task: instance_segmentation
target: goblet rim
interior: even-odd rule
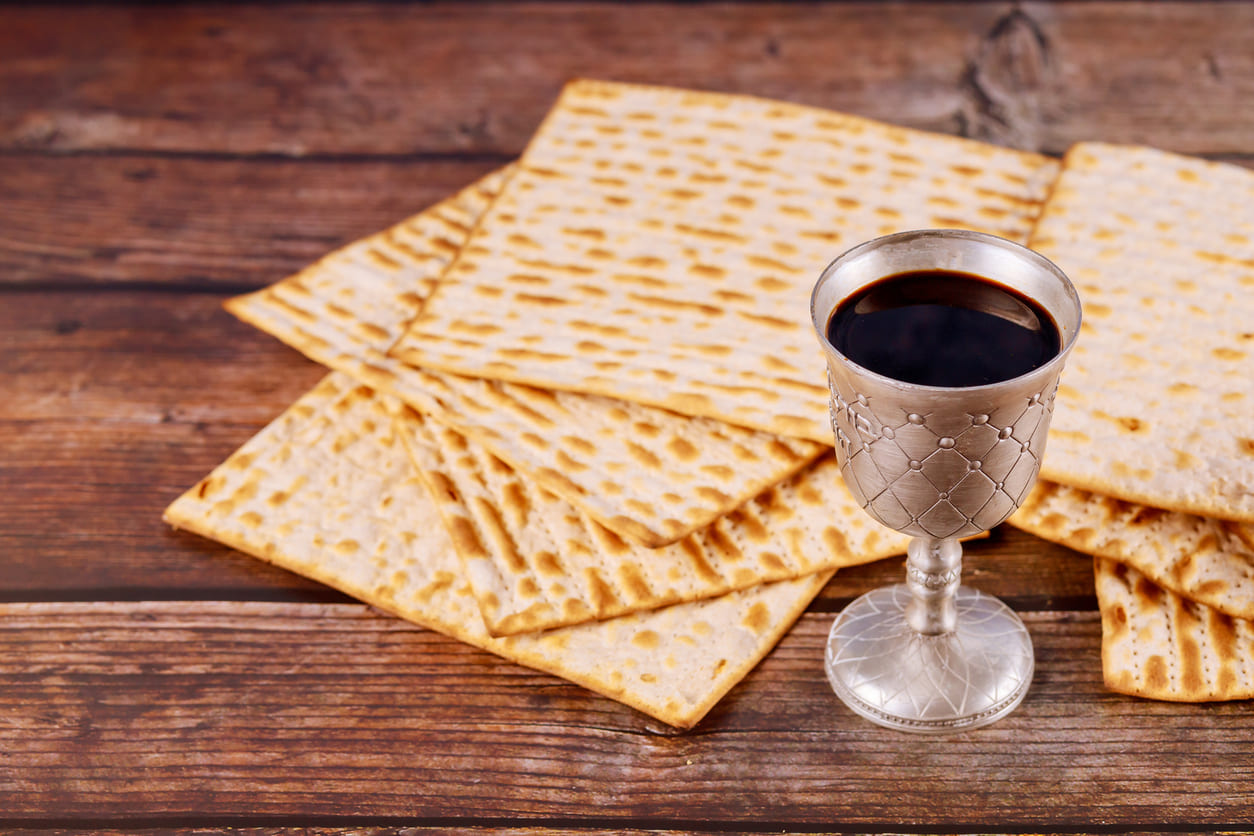
[[[838,255],[823,269],[810,294],[810,317],[817,336],[825,350],[868,377],[903,391],[932,394],[956,390],[972,394],[1033,382],[1037,378],[1044,381],[1059,373],[1079,336],[1082,320],[1082,306],[1076,288],[1064,271],[1050,259],[1027,246],[993,234],[973,230],[950,228],[923,228],[892,233],[864,241]],[[827,318],[835,306],[819,321],[818,297],[827,277],[842,265],[869,251],[889,244],[927,238],[956,238],[975,241],[1006,249],[1031,262],[1060,281],[1064,297],[1074,308],[1074,327],[1068,332],[1059,326],[1063,342],[1059,350],[1049,361],[1021,375],[990,383],[967,386],[940,386],[908,382],[882,374],[856,362],[840,351],[831,343],[826,334]],[[982,277],[995,282],[996,278]]]

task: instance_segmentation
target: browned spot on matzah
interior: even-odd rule
[[[760,555],[760,561],[763,566],[772,571],[781,571],[789,564],[780,556],[772,552],[765,552]]]
[[[538,552],[534,555],[535,567],[538,573],[552,577],[560,577],[565,575],[565,571],[561,565],[558,557],[554,552],[543,550]]]
[[[1150,656],[1145,663],[1145,682],[1148,687],[1157,691],[1164,691],[1169,688],[1170,683],[1166,661],[1163,656],[1155,654]]]
[[[706,530],[707,535],[713,547],[719,551],[723,559],[734,562],[742,560],[745,556],[733,539],[729,537],[720,525],[715,525]]]
[[[739,291],[729,290],[715,290],[710,297],[721,302],[728,303],[752,304],[756,297],[752,294]],[[723,353],[731,353],[730,347]]]
[[[1201,653],[1198,643],[1194,636],[1201,631],[1203,625],[1194,612],[1191,604],[1178,598],[1175,616],[1177,648],[1180,664],[1180,685],[1185,693],[1195,694],[1201,691],[1204,683]]]
[[[541,244],[528,236],[519,233],[515,233],[508,236],[508,240],[511,245],[516,246],[539,249],[543,247]]]
[[[662,467],[662,462],[653,452],[642,446],[633,442],[627,442],[627,448],[631,455],[641,464],[650,469],[656,469]]]
[[[1227,584],[1221,580],[1216,579],[1214,580],[1204,581],[1195,585],[1197,595],[1210,597],[1215,596],[1226,590]]]
[[[1235,621],[1232,617],[1218,612],[1213,612],[1210,621],[1209,628],[1211,635],[1211,645],[1215,648],[1222,662],[1229,664],[1237,662],[1241,658],[1237,652],[1237,638]]]
[[[636,567],[630,564],[623,564],[619,570],[619,579],[621,584],[631,598],[637,601],[645,601],[653,598],[653,592],[647,581]]]
[[[614,608],[618,601],[611,586],[606,582],[596,568],[587,568],[585,572],[592,609],[597,612],[606,612]]]
[[[554,454],[558,465],[563,468],[566,472],[574,472],[588,469],[588,464],[577,460],[567,454],[564,450],[558,449]]]
[[[705,552],[695,538],[689,537],[678,542],[686,557],[690,560],[698,575],[708,582],[718,583],[722,581],[721,575],[713,568],[707,559]]]
[[[799,486],[796,491],[797,499],[803,504],[816,506],[822,504],[824,499],[822,493],[817,486],[807,483]]]
[[[753,542],[762,543],[769,539],[770,533],[763,521],[756,512],[746,507],[742,507],[729,515],[744,532],[747,539]]]
[[[678,459],[682,461],[692,461],[699,457],[700,452],[698,448],[685,438],[676,437],[670,440],[667,445],[667,450]]]
[[[637,434],[649,438],[655,438],[661,434],[662,429],[658,424],[648,421],[635,421],[632,425],[632,430]]]
[[[603,542],[601,542],[608,554],[621,556],[629,554],[632,548],[625,540],[612,530],[603,528],[598,530]]]
[[[650,650],[656,649],[660,643],[660,638],[658,634],[651,630],[643,630],[636,633],[631,640],[632,644],[643,649]]]
[[[486,547],[482,544],[469,520],[462,518],[449,518],[446,522],[452,541],[460,552],[473,558],[487,558],[489,553]]]
[[[839,529],[829,526],[823,529],[822,535],[824,543],[830,552],[835,553],[839,553],[848,549],[848,541],[842,532]]]
[[[632,498],[626,501],[627,507],[631,510],[646,516],[654,516],[656,512],[652,504],[641,500]]]
[[[507,512],[511,514],[514,519],[520,521],[528,516],[530,509],[530,504],[523,486],[516,482],[510,482],[504,486],[503,504]]]
[[[239,454],[227,462],[226,466],[228,469],[239,470],[245,470],[251,467],[255,458],[254,454]]]
[[[760,634],[766,631],[770,626],[770,617],[769,610],[764,606],[754,605],[748,610],[741,624],[755,634]]]
[[[563,615],[570,623],[577,623],[594,616],[596,614],[580,599],[567,597],[563,602],[562,609]]]
[[[562,442],[573,449],[579,452],[589,456],[597,454],[598,449],[595,445],[583,438],[572,435],[566,435],[562,437]]]
[[[514,298],[519,302],[528,305],[533,305],[539,307],[559,307],[570,304],[570,300],[559,297],[528,293],[517,293]],[[560,355],[549,354],[547,359],[561,359]]]
[[[520,573],[527,569],[527,563],[518,552],[515,544],[498,512],[496,507],[486,500],[480,497],[472,497],[468,500],[473,507],[478,517],[488,530],[488,534],[493,540],[506,564],[511,571]]]

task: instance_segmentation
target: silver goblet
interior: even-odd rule
[[[1023,700],[1034,672],[1031,638],[1019,617],[1001,601],[960,584],[962,550],[958,539],[982,533],[1002,522],[1017,508],[1036,480],[1045,444],[1058,378],[1080,326],[1080,300],[1068,279],[1055,265],[1029,249],[997,237],[962,230],[920,230],[877,238],[846,252],[825,269],[811,295],[811,316],[826,356],[837,457],[847,487],[867,513],[889,527],[910,535],[905,583],[877,589],[858,598],[838,616],[829,635],[824,666],[835,693],[856,713],[878,724],[907,731],[937,733],[986,725],[1009,713]],[[841,354],[826,337],[829,319],[841,302],[877,280],[924,269],[974,274],[1017,291],[1042,306],[1058,327],[1061,349],[1052,360],[1018,377],[985,385],[944,388],[903,382],[866,369]]]

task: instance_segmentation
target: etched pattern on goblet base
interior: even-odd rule
[[[954,631],[929,636],[916,631],[904,617],[912,594],[904,583],[868,592],[843,611],[831,629],[826,647],[825,670],[834,691],[853,711],[877,724],[906,731],[941,733],[986,726],[1014,710],[1027,693],[1035,670],[1031,640],[1021,620],[999,600],[963,586],[955,594],[957,622]]]

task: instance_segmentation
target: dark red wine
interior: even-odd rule
[[[968,387],[993,383],[1020,376],[1048,362],[1061,351],[1060,330],[1041,305],[1014,290],[976,275],[943,270],[905,272],[876,281],[845,300],[834,311],[827,325],[827,338],[840,353],[871,371],[905,382],[940,387]]]

